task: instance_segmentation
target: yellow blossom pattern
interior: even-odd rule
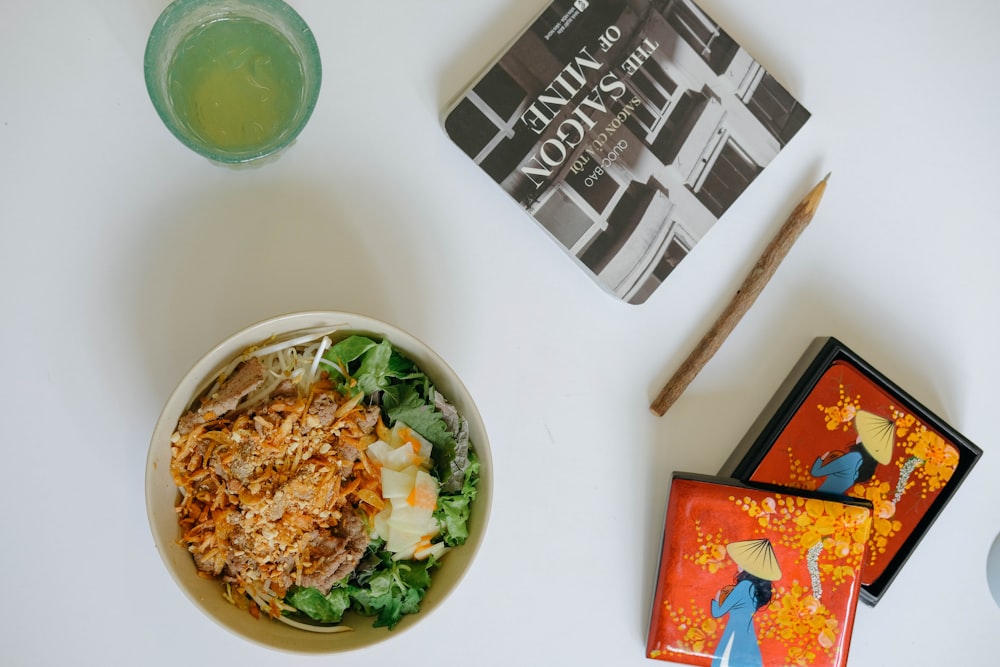
[[[869,561],[874,563],[880,554],[886,553],[893,537],[903,529],[903,524],[895,517],[897,504],[904,494],[915,490],[923,501],[941,490],[951,478],[958,466],[960,455],[958,449],[922,424],[914,415],[895,406],[889,406],[894,424],[897,452],[893,459],[893,465],[898,471],[895,487],[879,475],[882,466],[869,481],[854,485],[848,495],[869,500],[873,503],[873,522],[869,542]],[[861,406],[861,396],[847,397],[846,388],[841,384],[838,389],[839,399],[835,405],[817,404],[827,430],[848,430],[857,411]],[[806,464],[797,458],[789,447],[788,452],[791,474],[786,482],[801,488],[816,488]]]
[[[863,552],[869,529],[869,513],[866,508],[846,505],[839,503],[809,498],[805,503],[805,511],[796,517],[796,524],[805,531],[800,540],[803,547],[808,548],[813,546],[816,542],[823,541],[825,546],[836,558],[847,558],[851,556],[860,556]]]
[[[796,488],[814,490],[818,487],[818,482],[816,478],[811,475],[809,466],[796,456],[793,448],[789,446],[785,450],[788,458],[789,466],[788,464],[789,478],[783,483]],[[771,483],[780,484],[776,480]]]
[[[902,523],[894,518],[896,510],[893,491],[889,483],[880,480],[877,474],[864,484],[855,484],[848,493],[849,496],[870,501],[873,505],[871,529],[868,540],[868,561],[874,563],[880,554],[886,553],[891,538],[902,530]],[[793,487],[814,490],[817,486],[816,479],[810,475],[804,463],[794,455],[792,448],[787,448],[791,475],[785,483]],[[828,565],[820,565],[824,572],[833,576],[835,580],[842,580],[845,572],[852,572],[851,567],[844,570]],[[835,552],[842,553],[848,548],[846,540],[838,540],[831,547]],[[913,481],[907,487],[913,486]]]
[[[839,398],[836,404],[831,406],[818,405],[818,410],[823,411],[827,430],[833,431],[838,430],[847,431],[852,425],[856,413],[860,406],[860,395],[852,397],[847,396],[844,386],[840,384],[839,391]]]
[[[886,553],[890,539],[904,528],[900,521],[893,518],[895,514],[895,505],[891,500],[891,491],[889,483],[874,479],[863,485],[855,485],[849,493],[853,496],[866,499],[872,502],[873,508],[872,528],[868,545],[868,562],[875,563],[880,555]]]
[[[957,468],[960,457],[959,451],[935,432],[931,431],[911,414],[896,411],[894,415],[896,426],[896,436],[903,444],[905,453],[923,462],[914,469],[913,476],[919,481],[921,497],[926,498],[928,494],[937,492],[947,484]],[[904,460],[896,463],[902,468]]]
[[[685,652],[696,655],[701,655],[711,652],[717,644],[721,628],[720,623],[701,607],[696,601],[692,600],[689,608],[682,607],[674,608],[669,601],[664,602],[664,607],[673,625],[677,628],[680,637],[670,648],[675,651]],[[651,653],[651,658],[656,656]]]
[[[726,550],[726,542],[721,529],[710,535],[704,532],[700,521],[694,520],[696,538],[698,546],[694,553],[684,554],[683,558],[694,563],[709,573],[714,574],[724,568],[731,567]]]
[[[919,485],[922,499],[938,491],[950,480],[958,465],[960,457],[959,451],[935,432],[931,431],[912,414],[891,405],[892,416],[896,429],[896,441],[902,445],[905,456],[896,458],[895,465],[902,470],[908,459],[916,459],[917,463],[913,473]],[[847,431],[852,426],[854,417],[861,406],[861,395],[849,397],[843,384],[838,387],[839,398],[835,405],[817,404],[817,408],[823,415],[826,429],[832,431],[838,430]],[[799,470],[793,470],[793,475],[801,477],[804,482],[809,471],[798,460]],[[908,480],[903,479],[904,487]]]
[[[775,601],[762,614],[760,621],[762,637],[779,640],[787,646],[786,664],[800,666],[813,665],[821,653],[828,660],[833,660],[838,649],[837,640],[840,629],[840,623],[835,614],[812,595],[809,588],[794,580],[790,587],[779,586],[774,597]]]
[[[755,518],[762,529],[766,529],[773,540],[793,549],[800,554],[799,562],[804,558],[803,554],[818,543],[822,543],[823,551],[830,559],[837,561],[836,566],[826,568],[827,572],[836,575],[836,584],[843,580],[844,572],[852,574],[863,556],[870,529],[868,508],[844,505],[840,502],[775,494],[764,498],[759,502],[749,497],[730,497],[731,502],[750,517]]]

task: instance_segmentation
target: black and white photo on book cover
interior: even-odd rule
[[[445,114],[444,127],[450,138],[539,223],[604,289],[631,304],[643,303],[806,122],[811,113],[692,0],[554,0]]]

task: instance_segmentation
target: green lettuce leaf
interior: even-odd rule
[[[358,359],[378,343],[373,340],[364,336],[352,335],[338,342],[330,347],[324,355],[328,359],[345,368]]]
[[[387,386],[389,376],[389,362],[393,352],[393,348],[386,340],[367,350],[361,358],[361,363],[354,375],[358,388],[367,395],[373,394]]]
[[[438,564],[434,557],[423,561],[393,561],[390,555],[380,551],[381,566],[367,576],[359,576],[357,585],[352,589],[351,597],[357,604],[357,609],[365,615],[376,616],[373,627],[381,627],[394,628],[404,615],[419,612],[419,605],[431,583],[430,570]]]
[[[434,407],[412,384],[399,384],[386,389],[383,398],[383,404],[386,414],[392,423],[401,421],[432,443],[434,460],[439,479],[446,477],[455,456],[456,442],[441,412]]]
[[[449,546],[455,546],[463,544],[468,538],[468,528],[467,524],[471,511],[471,506],[477,494],[479,471],[479,460],[470,452],[469,461],[461,491],[453,494],[441,494],[438,499],[438,506],[434,514],[441,527],[443,541]]]
[[[314,588],[308,587],[298,587],[285,596],[285,602],[301,611],[311,618],[324,623],[337,623],[341,621],[344,613],[350,606],[351,602],[349,590],[346,586],[336,586],[326,595]]]
[[[442,413],[434,404],[432,383],[413,362],[395,350],[388,341],[377,342],[365,336],[353,335],[335,344],[323,356],[343,371],[343,381],[337,389],[351,395],[361,391],[366,395],[380,395],[389,426],[400,420],[434,445],[434,460],[439,479],[448,479],[452,474],[452,464],[456,456],[456,439]]]

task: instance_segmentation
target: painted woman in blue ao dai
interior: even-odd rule
[[[825,478],[817,490],[824,492],[845,496],[854,484],[871,480],[879,464],[889,464],[893,455],[895,426],[893,420],[862,410],[857,410],[854,421],[858,435],[856,441],[847,452],[828,452],[817,458],[813,464],[810,472],[813,477]]]
[[[766,538],[729,543],[726,550],[740,569],[735,578],[735,585],[723,589],[711,603],[711,614],[716,618],[727,616],[726,625],[713,658],[712,667],[763,667],[762,657],[753,617],[756,612],[770,604],[773,594],[772,581],[779,579],[781,575],[773,549]]]
[[[851,446],[846,453],[836,452],[829,452],[817,458],[813,464],[810,473],[813,477],[825,478],[817,489],[822,492],[840,495],[846,495],[848,490],[855,484],[870,480],[873,475],[878,463],[868,452],[862,444],[858,442]]]

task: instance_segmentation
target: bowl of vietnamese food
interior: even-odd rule
[[[180,381],[162,409],[151,438],[146,469],[146,507],[153,538],[165,566],[183,592],[207,616],[240,637],[271,648],[302,653],[328,653],[355,650],[383,641],[413,626],[444,602],[468,571],[484,537],[491,501],[491,456],[484,424],[470,393],[448,364],[424,343],[392,325],[357,314],[324,311],[289,314],[257,323],[225,339],[201,358]]]

